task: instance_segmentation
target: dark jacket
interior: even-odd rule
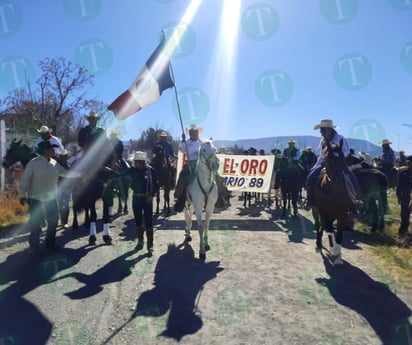
[[[140,170],[133,167],[130,168],[129,171],[131,178],[131,187],[134,196],[150,196],[148,195],[154,196],[159,187],[158,179],[155,170],[151,166],[147,165],[144,169]]]
[[[410,195],[412,187],[412,171],[410,170],[405,170],[407,171],[402,171],[399,177],[399,179],[396,191],[397,196],[399,200],[408,201],[410,200]]]
[[[92,145],[100,138],[102,137],[106,138],[106,133],[104,129],[100,127],[98,127],[92,128],[89,124],[81,129],[80,130],[78,134],[78,145],[84,150],[86,150]]]

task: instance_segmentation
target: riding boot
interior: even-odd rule
[[[178,182],[177,183],[174,195],[177,199],[174,206],[174,211],[178,213],[183,211],[185,205],[186,197],[186,184],[183,178],[179,178]]]
[[[136,250],[139,250],[143,248],[144,244],[144,234],[145,228],[140,226],[137,226],[136,229],[138,242],[136,246]]]
[[[148,252],[153,252],[153,227],[148,227],[147,229],[146,227],[147,244],[147,248]]]

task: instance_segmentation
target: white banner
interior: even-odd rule
[[[267,193],[270,189],[275,156],[271,155],[254,156],[250,155],[233,155],[217,154],[220,161],[218,173],[224,178],[224,184],[230,191],[255,192]],[[179,174],[184,162],[184,155],[179,151],[178,158],[177,173]]]

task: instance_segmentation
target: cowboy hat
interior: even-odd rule
[[[41,128],[37,130],[37,132],[42,134],[46,133],[50,133],[52,130],[47,126],[44,125],[40,127]]]
[[[115,130],[112,130],[110,134],[110,137],[118,137],[120,135],[119,131]]]
[[[149,161],[148,156],[147,158],[147,153],[142,151],[136,151],[133,155],[133,161],[147,161],[145,162]]]
[[[296,140],[291,138],[292,139],[289,139],[287,143],[290,144],[291,143],[296,144]]]
[[[322,121],[318,124],[314,126],[314,130],[316,130],[322,128],[336,128],[338,127],[334,125],[332,120],[328,119],[323,119],[325,120],[320,120]]]
[[[37,150],[36,150],[38,154],[42,155],[43,154],[48,150],[52,148],[58,148],[58,145],[52,144],[48,141],[43,141],[37,144]]]
[[[380,143],[380,145],[389,145],[393,143],[391,141],[387,139],[383,139]]]
[[[98,113],[94,111],[90,111],[89,114],[85,115],[84,114],[84,118],[89,119],[97,119],[97,120],[101,118],[101,117]]]
[[[168,137],[167,133],[164,131],[162,131],[159,135],[159,137],[166,137],[164,138]]]
[[[197,127],[197,125],[193,124],[191,124],[190,127],[186,128],[186,134],[189,135],[189,132],[192,131],[198,131],[199,137],[203,133],[203,129],[201,127]]]

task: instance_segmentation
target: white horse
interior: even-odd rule
[[[210,221],[218,196],[218,191],[215,179],[215,175],[219,166],[219,160],[216,154],[216,147],[209,141],[204,141],[201,146],[199,156],[193,173],[194,175],[189,184],[187,190],[185,209],[185,215],[186,227],[185,231],[186,237],[186,241],[191,241],[192,217],[195,211],[200,240],[200,245],[199,256],[203,261],[206,257],[206,251],[210,249],[208,242],[208,233]],[[202,221],[202,213],[204,209],[206,218]]]

